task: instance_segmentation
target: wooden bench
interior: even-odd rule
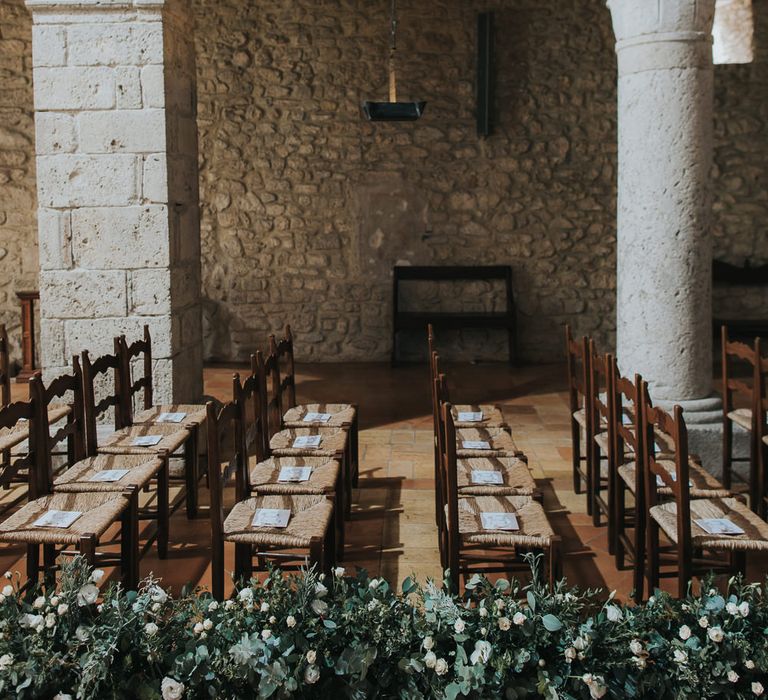
[[[504,329],[508,334],[509,362],[513,363],[516,357],[516,315],[512,285],[512,269],[508,266],[395,266],[393,280],[393,317],[392,366],[398,365],[398,332],[405,330],[417,330],[425,332],[427,324],[431,323],[437,329],[453,330],[467,328]],[[501,312],[451,312],[429,311],[401,311],[399,307],[399,286],[402,281],[418,281],[425,282],[476,280],[484,281],[501,280],[505,282],[505,293],[506,309]]]
[[[741,267],[721,261],[713,260],[713,284],[727,284],[742,287],[768,287],[768,265],[764,265],[752,267],[748,264]],[[727,318],[717,317],[713,318],[713,336],[719,339],[722,325],[728,326],[729,335],[732,339],[747,340],[752,340],[756,337],[768,337],[768,315],[764,318]]]

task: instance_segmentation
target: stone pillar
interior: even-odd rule
[[[129,339],[139,337],[146,322],[152,332],[156,401],[192,401],[202,396],[202,356],[200,302],[200,252],[194,46],[191,13],[186,0],[26,0],[33,17],[33,81],[35,105],[41,312],[41,348],[43,365],[49,376],[70,366],[71,355],[87,348],[94,354],[111,350],[113,336],[124,332]]]

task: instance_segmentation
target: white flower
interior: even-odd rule
[[[499,599],[497,600],[496,600],[495,604],[498,610],[500,611],[504,610],[506,605],[504,601],[505,600]]]
[[[305,669],[304,676],[304,681],[308,684],[314,684],[319,680],[320,676],[320,670],[318,666],[314,665],[310,665]]]
[[[163,604],[167,601],[168,597],[167,592],[161,587],[156,585],[151,588],[149,592],[151,600],[155,603]]]
[[[692,633],[691,628],[686,625],[682,625],[679,630],[679,636],[682,640],[686,640],[690,638]]]
[[[641,641],[637,639],[633,639],[630,643],[630,650],[635,656],[640,655],[643,651],[643,645]]]
[[[486,636],[488,631],[486,627],[481,627],[480,630],[481,635]]]
[[[574,640],[573,646],[579,651],[583,651],[588,644],[588,640],[583,637],[579,636]]]
[[[56,626],[56,616],[52,613],[48,613],[45,618],[45,624],[46,628],[51,629]]]
[[[317,615],[322,616],[328,613],[328,606],[326,602],[319,599],[314,599],[311,604],[311,608]]]
[[[53,700],[73,700],[72,696],[69,694],[64,694],[66,693],[58,692],[53,698]]]
[[[726,611],[727,612],[731,615],[735,616],[739,614],[739,610],[738,606],[734,603],[732,602],[728,602],[725,607]]]
[[[432,637],[430,636],[426,636],[423,641],[422,644],[425,649],[429,651],[429,650],[433,649],[434,645],[434,641]]]
[[[479,610],[479,615],[481,618],[485,618],[488,616],[488,612],[486,608],[482,606]]]
[[[50,604],[54,607],[56,607],[58,605],[59,601],[59,597],[54,595],[51,599],[50,602]]]
[[[203,622],[203,626],[206,631],[210,631],[213,627],[213,624],[211,620],[206,618]]]
[[[607,693],[607,688],[604,684],[604,678],[590,674],[584,674],[582,677],[582,681],[589,687],[591,698],[596,699],[603,697]]]
[[[368,611],[374,611],[380,606],[380,602],[376,599],[372,599],[368,602],[366,607]]]
[[[306,654],[306,659],[309,665],[316,663],[315,662],[317,657],[317,655],[315,650],[309,650]]]
[[[345,568],[340,566],[339,566],[334,568],[333,573],[336,578],[342,578],[345,574]]]
[[[33,629],[38,632],[42,631],[44,624],[44,619],[42,615],[23,614],[19,619],[19,624],[23,627],[27,627]]]
[[[0,594],[0,604],[4,603],[6,599],[6,596],[1,593]]]
[[[161,603],[153,603],[151,607],[151,610],[154,612],[158,612],[161,608]]]
[[[739,678],[739,674],[732,670],[729,670],[727,676],[729,682],[734,683],[738,682]]]
[[[760,682],[752,682],[751,689],[754,695],[759,696],[764,693],[764,688]]]
[[[465,622],[460,618],[455,621],[454,625],[454,629],[456,633],[460,634],[464,632],[465,628]]]
[[[204,631],[204,628],[202,623],[201,622],[197,622],[194,626],[193,630],[194,634],[199,635]]]
[[[656,600],[655,596],[650,596],[648,600],[648,605],[650,605],[650,606],[654,605]]]
[[[754,661],[750,660],[746,660],[744,664],[746,669],[751,670],[755,669],[755,665]]]
[[[68,604],[64,603],[60,603],[57,608],[57,611],[58,615],[62,616],[62,615],[66,614],[69,608]]]
[[[100,569],[95,569],[92,573],[90,579],[92,582],[97,583],[101,581],[104,576],[104,571]]]
[[[262,602],[260,606],[260,612],[265,613],[269,611],[270,607],[268,603],[266,602]]]
[[[516,626],[521,626],[525,623],[527,618],[523,612],[517,611],[513,616],[512,621]]]
[[[253,590],[249,588],[246,588],[241,590],[238,594],[238,599],[242,602],[248,602],[253,600]]]
[[[621,610],[618,606],[614,605],[608,605],[606,608],[606,612],[608,620],[612,622],[617,622],[622,619],[623,615]]]
[[[322,598],[326,596],[328,592],[327,587],[323,584],[318,582],[315,587],[315,594],[318,598]]]
[[[427,668],[434,669],[437,661],[437,658],[434,652],[428,651],[425,655],[423,660]]]
[[[644,669],[646,666],[646,655],[642,655],[644,656],[639,656],[633,657],[633,661],[634,661],[636,667],[640,669]]]
[[[79,641],[86,641],[89,636],[89,632],[87,627],[83,625],[79,625],[75,631],[75,635]]]
[[[5,672],[12,666],[14,661],[14,657],[10,654],[7,653],[0,656],[0,672]]]
[[[95,603],[98,597],[99,591],[98,587],[91,583],[87,583],[78,590],[77,599],[78,605],[81,607]]]
[[[6,571],[4,575],[6,579],[10,580],[12,578],[12,574],[10,571]]]
[[[14,591],[13,586],[9,585],[5,585],[2,589],[2,593],[5,597],[9,597],[13,595]]]
[[[678,664],[686,664],[688,660],[688,656],[686,652],[680,649],[674,649],[673,655],[674,661]]]
[[[265,641],[266,641],[272,636],[272,632],[268,629],[264,629],[261,633],[261,638]]]
[[[699,626],[705,629],[709,626],[709,621],[707,617],[706,616],[702,616],[698,621]]]
[[[41,596],[39,596],[34,600],[33,604],[33,608],[36,609],[40,609],[44,607],[46,603],[46,601],[45,597]]]
[[[152,622],[148,622],[144,627],[144,631],[147,636],[154,636],[159,630],[158,625]]]
[[[219,605],[218,601],[213,600],[215,601],[210,602],[208,606],[208,612],[212,612],[218,609]]]
[[[722,630],[719,626],[715,626],[710,628],[707,633],[709,638],[714,642],[718,643],[722,641],[724,637],[724,634]]]
[[[296,620],[294,616],[290,615],[286,618],[286,623],[289,628],[293,628],[296,624]]]
[[[161,684],[161,691],[163,700],[179,700],[183,697],[185,690],[185,686],[181,683],[169,677],[164,677]]]
[[[577,657],[577,650],[573,647],[569,647],[564,650],[564,656],[567,662],[570,663]]]
[[[746,601],[741,602],[738,607],[739,612],[742,617],[746,617],[749,615],[750,609],[749,603]]]
[[[379,587],[380,583],[377,578],[376,580],[376,578],[370,580],[369,585],[369,589],[374,590],[375,590]]]
[[[479,662],[486,664],[491,656],[492,650],[490,642],[483,640],[475,641],[475,646],[474,650],[470,656],[470,660],[473,665],[475,665]]]
[[[509,618],[505,616],[499,617],[497,622],[500,630],[505,631],[509,630],[511,626],[511,622]]]
[[[442,658],[438,658],[435,667],[435,673],[439,676],[445,675],[448,672],[449,668],[448,664],[446,660]]]
[[[235,603],[233,599],[229,599],[225,602],[224,607],[226,611],[231,610]]]

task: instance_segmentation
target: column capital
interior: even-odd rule
[[[31,12],[42,11],[48,12],[53,11],[100,11],[153,10],[163,9],[167,5],[167,0],[25,0],[25,5]]]

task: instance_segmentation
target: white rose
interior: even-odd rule
[[[286,623],[289,628],[293,628],[296,624],[296,620],[294,616],[290,615],[286,618]]]
[[[6,571],[4,575],[5,578],[9,580],[12,578],[12,574],[11,571]]]
[[[650,606],[654,605],[656,600],[655,596],[650,596],[647,602]]]
[[[213,624],[211,620],[206,618],[203,622],[203,626],[206,631],[210,631],[213,627]]]
[[[154,612],[158,612],[161,608],[161,604],[159,603],[153,603],[151,607],[151,610]]]
[[[339,566],[335,568],[334,568],[333,572],[335,577],[338,578],[342,578],[345,574],[345,568],[340,566]]]
[[[682,625],[679,630],[679,636],[682,640],[686,640],[690,638],[692,633],[691,628],[686,625]]]
[[[746,660],[744,664],[746,669],[751,670],[755,669],[755,665],[754,661],[750,660]]]
[[[35,599],[33,603],[33,608],[36,609],[40,609],[44,607],[46,603],[46,601],[45,597],[41,596]]]
[[[261,636],[262,640],[266,641],[272,636],[272,632],[268,629],[264,629],[263,631],[262,629]]]
[[[270,607],[268,603],[266,602],[262,602],[260,606],[260,612],[265,613],[269,611]]]
[[[687,653],[684,651],[679,649],[675,649],[673,653],[673,657],[676,663],[681,665],[687,663],[688,659]]]
[[[14,661],[14,657],[10,654],[7,653],[0,656],[0,672],[5,672],[12,666]]]
[[[92,573],[90,578],[93,582],[97,583],[101,581],[104,576],[104,571],[100,569],[95,569]]]
[[[423,659],[426,667],[430,669],[434,669],[437,661],[437,658],[434,652],[428,651],[425,655]]]
[[[570,663],[577,657],[577,650],[573,647],[569,647],[564,650],[564,656],[567,662]]]
[[[76,638],[80,641],[85,641],[89,638],[89,633],[88,628],[83,625],[79,625],[75,630],[75,634]]]
[[[698,622],[699,626],[705,629],[709,626],[709,622],[708,617],[704,616],[700,618],[699,618]]]
[[[622,611],[618,606],[614,605],[610,605],[606,607],[606,612],[608,620],[612,622],[617,622],[622,619]]]
[[[460,634],[464,632],[465,628],[465,622],[460,618],[455,621],[454,625],[454,629],[456,633]]]
[[[322,616],[328,613],[328,606],[326,602],[319,599],[314,599],[311,604],[311,608],[317,615]]]
[[[731,615],[735,616],[739,614],[739,610],[737,605],[732,602],[728,602],[725,607],[726,611],[727,612]]]
[[[69,608],[68,604],[64,603],[62,603],[58,605],[57,610],[58,615],[62,616],[62,615],[66,614]]]
[[[198,635],[201,634],[204,630],[203,624],[200,622],[196,622],[193,629],[194,634]]]
[[[315,650],[310,650],[306,653],[306,658],[307,662],[311,665],[315,663],[317,655]]]
[[[714,642],[718,643],[722,641],[724,637],[724,634],[722,630],[718,625],[709,629],[707,633],[709,638]]]
[[[763,694],[764,692],[764,688],[760,682],[752,682],[751,687],[752,691],[754,695],[759,696]]]
[[[640,655],[643,651],[643,645],[641,641],[637,639],[633,639],[630,643],[630,651],[635,655]]]
[[[216,611],[219,607],[219,603],[215,600],[208,604],[208,611],[211,612]]]
[[[525,623],[527,618],[523,612],[517,611],[513,616],[512,621],[516,626],[521,626]]]
[[[72,696],[69,694],[67,694],[59,692],[53,698],[53,700],[73,700]]]
[[[435,640],[431,638],[428,634],[424,639],[424,641],[420,644],[428,651],[434,647],[435,645]]]
[[[511,626],[511,622],[509,618],[505,616],[498,618],[498,626],[500,630],[505,631],[509,630]]]
[[[79,589],[77,596],[77,602],[80,607],[86,606],[95,603],[98,597],[99,593],[98,587],[91,583],[87,583]]]
[[[504,610],[506,605],[504,601],[505,600],[499,599],[497,600],[496,600],[495,604],[498,610],[500,611]]]
[[[739,674],[732,670],[730,670],[727,675],[729,682],[734,683],[738,682],[739,678]]]
[[[750,609],[749,603],[746,601],[741,602],[738,607],[739,612],[742,617],[746,617],[749,615]]]
[[[48,613],[45,618],[45,625],[48,629],[52,629],[56,624],[56,616],[52,613]]]
[[[481,618],[485,618],[488,616],[488,612],[486,608],[482,607],[479,610],[479,615]]]
[[[5,585],[2,589],[2,593],[5,597],[9,597],[13,595],[14,591],[13,586],[9,585]]]
[[[310,665],[305,669],[304,676],[304,681],[308,684],[314,684],[319,680],[320,676],[320,670],[318,666],[314,665]]]
[[[323,584],[318,582],[315,587],[315,594],[318,598],[322,598],[326,596],[328,592],[327,587]]]
[[[588,644],[588,640],[583,637],[579,636],[574,640],[573,646],[579,651],[583,651]]]
[[[447,661],[442,658],[438,658],[435,667],[435,673],[439,676],[445,675],[448,672],[449,668]]]
[[[185,690],[185,686],[181,683],[169,677],[164,677],[161,684],[161,691],[163,700],[179,700],[183,697]]]
[[[253,600],[253,590],[249,588],[246,588],[241,590],[238,594],[238,599],[242,602],[247,602]]]
[[[480,630],[480,632],[482,636],[486,636],[488,631],[486,627],[481,627]]]
[[[159,630],[158,625],[152,622],[148,622],[144,627],[144,631],[147,636],[154,636]]]
[[[378,579],[375,578],[370,580],[369,585],[369,589],[374,590],[375,590],[379,587],[380,583],[379,583]]]
[[[149,591],[151,600],[155,603],[163,604],[167,601],[168,597],[166,591],[162,587],[155,585]],[[182,693],[183,691],[183,685],[182,687]]]
[[[229,599],[225,602],[224,607],[226,611],[231,610],[235,603],[233,599]]]
[[[475,665],[479,662],[486,664],[491,656],[492,650],[490,642],[484,640],[476,641],[474,650],[470,656],[470,660],[473,665]]]

